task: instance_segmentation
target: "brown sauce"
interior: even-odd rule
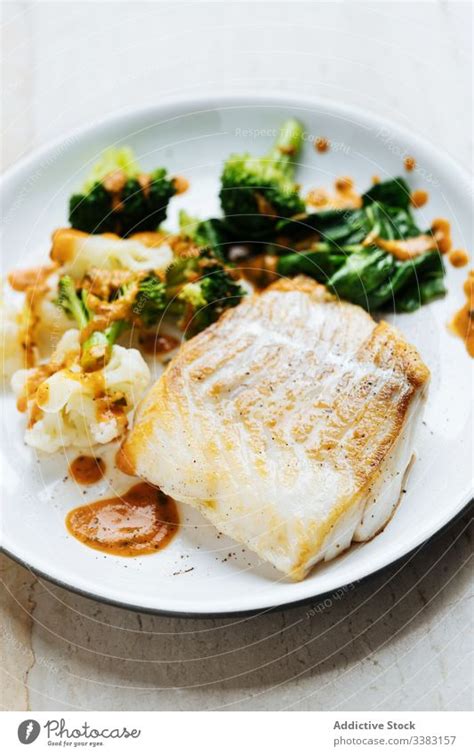
[[[469,262],[469,256],[467,252],[463,249],[453,249],[449,254],[448,258],[450,263],[456,268],[466,266]]]
[[[325,189],[320,188],[316,188],[309,191],[306,197],[306,202],[311,205],[315,207],[324,207],[330,203],[331,198],[329,194]]]
[[[22,393],[17,400],[17,410],[20,412],[26,412],[28,407],[28,403],[34,399],[41,384],[54,373],[54,369],[51,364],[39,365],[32,374],[28,376]]]
[[[402,240],[386,240],[376,236],[373,240],[378,246],[391,254],[398,259],[402,261],[412,259],[425,253],[428,251],[433,250],[434,246],[433,241],[433,235],[421,234],[419,236],[409,238]]]
[[[133,282],[136,278],[136,274],[131,271],[123,269],[106,270],[93,267],[86,272],[80,286],[87,290],[88,295],[92,294],[103,300],[110,300],[114,298],[122,287]]]
[[[88,238],[89,234],[72,228],[59,228],[54,231],[52,235],[52,246],[50,252],[50,256],[53,261],[62,265],[73,260],[77,251],[77,244],[82,240]],[[118,238],[118,236],[111,236],[114,238]]]
[[[276,281],[279,276],[276,271],[278,257],[271,255],[257,255],[241,262],[238,269],[244,279],[251,283],[257,290],[262,290],[272,283]]]
[[[355,189],[353,179],[348,176],[343,176],[336,179],[334,186],[335,192],[332,196],[328,191],[323,188],[315,188],[309,191],[306,197],[306,202],[314,207],[327,209],[331,208],[336,209],[356,209],[362,206],[362,199]]]
[[[177,194],[181,194],[187,191],[189,187],[189,181],[185,177],[181,176],[176,176],[173,180],[174,187]]]
[[[158,247],[162,245],[166,242],[167,238],[166,234],[161,232],[153,231],[142,231],[132,234],[129,238],[131,240],[135,240],[145,246],[153,248]]]
[[[450,330],[464,341],[466,349],[469,355],[474,359],[474,270],[471,270],[464,285],[464,289],[467,299],[466,303],[454,316],[449,326]]]
[[[119,212],[123,210],[124,206],[122,200],[122,194],[127,182],[127,174],[122,170],[115,170],[106,175],[102,181],[102,187],[110,194],[111,199],[112,212]]]
[[[170,335],[164,334],[158,334],[153,332],[151,333],[141,333],[139,337],[139,344],[145,353],[157,355],[167,353],[177,348],[180,344],[180,340]]]
[[[420,208],[426,204],[429,198],[429,195],[427,191],[420,189],[414,190],[411,194],[410,199],[412,206],[416,208]]]
[[[437,246],[440,253],[443,254],[449,253],[452,247],[451,233],[450,222],[444,218],[437,218],[432,221],[431,230],[436,241]]]
[[[317,152],[322,153],[324,153],[328,151],[330,147],[330,143],[328,139],[324,137],[317,137],[314,142],[314,146]]]
[[[129,178],[124,170],[119,169],[111,172],[104,177],[102,181],[102,186],[109,194],[111,198],[112,211],[120,213],[124,210],[123,193]],[[151,185],[151,178],[149,174],[145,173],[140,173],[136,179],[145,198],[149,197]]]
[[[137,180],[141,190],[147,200],[150,194],[151,180],[151,175],[144,173],[137,175]]]
[[[275,209],[271,203],[264,197],[264,195],[255,190],[254,195],[257,205],[258,213],[271,217],[276,217],[277,213]]]
[[[115,458],[115,463],[118,469],[123,473],[127,475],[132,477],[136,476],[135,465],[130,453],[125,451],[126,439],[120,447],[117,452]]]
[[[147,483],[141,481],[121,496],[102,500],[76,508],[69,512],[66,518],[67,529],[75,538],[92,548],[114,555],[129,557],[151,554],[165,547],[175,535],[179,526],[179,515],[175,501]]]
[[[8,281],[13,290],[20,292],[24,292],[30,288],[43,287],[46,280],[53,273],[57,266],[53,264],[34,268],[22,269],[11,271],[8,275]]]
[[[352,191],[354,187],[354,182],[352,178],[348,176],[343,176],[336,179],[335,183],[335,187],[336,191],[344,193]]]
[[[74,480],[81,485],[90,485],[95,483],[102,479],[105,473],[105,462],[99,457],[93,457],[81,455],[72,461],[69,467],[69,471]]]

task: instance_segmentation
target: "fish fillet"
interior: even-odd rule
[[[196,507],[222,532],[239,541],[294,579],[302,579],[317,561],[331,559],[350,546],[352,541],[366,541],[383,529],[397,506],[405,473],[412,457],[414,430],[423,407],[430,373],[413,346],[394,328],[384,322],[377,324],[362,308],[335,299],[324,287],[303,276],[290,281],[282,280],[227,312],[218,322],[185,344],[150,392],[139,410],[135,426],[121,450],[128,467],[178,500]]]

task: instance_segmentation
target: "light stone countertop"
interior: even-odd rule
[[[1,557],[1,706],[10,710],[310,709],[369,710],[463,710],[472,707],[472,589],[470,516],[466,513],[410,557],[361,583],[308,606],[241,619],[189,620],[137,614],[79,597],[38,578],[6,557]],[[2,104],[2,165],[6,167],[48,139],[122,108],[153,103],[165,95],[206,90],[291,90],[346,101],[387,117],[423,135],[470,170],[472,124],[469,105],[471,3],[251,3],[147,3],[61,4],[13,2],[3,4],[4,96]]]

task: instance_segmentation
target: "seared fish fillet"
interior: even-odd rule
[[[302,276],[291,281],[281,281],[229,311],[215,324],[185,344],[142,404],[134,428],[121,450],[129,468],[170,495],[199,509],[218,529],[253,550],[291,578],[302,579],[316,562],[334,558],[355,541],[369,540],[385,526],[397,506],[404,477],[412,455],[414,430],[422,408],[430,373],[413,346],[407,343],[396,329],[384,322],[376,324],[362,308],[335,299],[325,288]]]

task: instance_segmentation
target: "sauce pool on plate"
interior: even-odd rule
[[[454,316],[449,326],[450,330],[456,335],[463,339],[467,351],[470,356],[474,358],[474,270],[471,270],[464,285],[464,290],[467,299],[466,303]]]
[[[69,512],[66,518],[66,525],[70,534],[89,547],[109,554],[127,557],[140,556],[154,553],[168,545],[178,530],[179,524],[179,516],[177,506],[173,499],[147,483],[142,482],[135,485],[121,496],[101,500],[76,508]]]
[[[179,340],[173,336],[166,334],[158,334],[153,332],[144,333],[139,336],[139,343],[145,353],[158,355],[161,354],[165,354],[177,348],[180,344],[180,340]]]
[[[69,471],[73,479],[81,485],[90,485],[95,483],[102,479],[105,473],[105,462],[99,457],[94,457],[81,455],[72,461],[69,467]]]

